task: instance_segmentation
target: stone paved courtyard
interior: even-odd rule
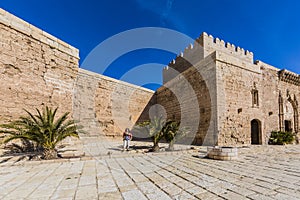
[[[239,148],[239,159],[235,161],[219,161],[203,158],[206,147],[196,147],[190,150],[156,153],[146,153],[134,150],[127,152],[117,151],[120,147],[117,142],[113,143],[99,143],[95,142],[86,147],[86,157],[51,161],[21,161],[16,163],[14,159],[0,164],[0,199],[109,199],[124,199],[128,200],[159,199],[163,200],[172,199],[258,199],[266,200],[277,199],[300,199],[300,146],[255,146]],[[134,141],[133,146],[139,146],[151,145]],[[103,154],[91,154],[98,151],[103,151]]]

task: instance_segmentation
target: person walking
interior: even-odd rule
[[[130,142],[132,139],[132,133],[131,133],[129,128],[126,128],[123,134],[123,152],[126,148],[127,151],[129,151]]]

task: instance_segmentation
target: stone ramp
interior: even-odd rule
[[[93,137],[101,135],[101,133],[100,124],[96,118],[95,103],[95,97],[96,91],[98,86],[97,81],[93,80],[97,78],[84,73],[79,73],[77,77],[76,84],[74,93],[73,104],[73,117],[76,122],[78,122],[79,125],[83,126],[83,130],[84,132],[83,137],[85,137],[89,136]]]

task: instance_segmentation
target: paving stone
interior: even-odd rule
[[[248,198],[242,195],[236,193],[234,192],[228,191],[220,195],[222,197],[229,200],[236,199],[241,200],[248,199]]]
[[[255,185],[250,187],[249,186],[249,190],[251,190],[261,194],[268,195],[268,196],[275,195],[277,192],[273,190],[265,188]]]
[[[245,196],[249,196],[253,194],[256,194],[254,191],[244,188],[236,186],[237,187],[231,187],[230,190],[238,194]]]
[[[197,198],[202,199],[206,199],[209,200],[207,199],[211,200],[209,199],[214,200],[220,197],[218,197],[218,196],[210,192],[206,192],[202,193],[195,195]]]
[[[296,190],[297,188],[292,189],[286,188],[282,188],[282,187],[278,189],[276,189],[276,192],[286,194],[290,196],[296,197],[300,198],[300,192]]]
[[[109,199],[114,200],[123,200],[123,198],[120,192],[106,192],[108,193],[103,193],[99,194],[99,196],[98,200],[111,200]]]
[[[149,199],[162,200],[172,200],[172,198],[165,193],[161,191],[159,191],[159,192],[147,194],[146,195]]]
[[[201,194],[201,193],[205,193],[208,191],[198,186],[193,186],[195,187],[189,187],[185,189],[186,191],[194,195]]]
[[[181,154],[180,158],[174,161],[173,154],[162,153],[150,155],[137,153],[136,157],[132,157],[127,154],[122,157],[94,157],[89,159],[75,160],[36,161],[27,161],[21,164],[7,165],[0,165],[0,199],[98,199],[131,199],[137,197],[142,199],[248,199],[259,200],[282,199],[297,199],[300,195],[300,178],[298,174],[300,163],[300,157],[293,154],[285,154],[284,150],[279,148],[269,152],[268,146],[257,146],[241,150],[242,157],[237,161],[231,162],[210,160],[197,157],[193,157],[193,152],[186,154]],[[290,151],[300,152],[300,145],[285,147]],[[105,148],[97,145],[94,148]]]
[[[261,182],[257,182],[254,184],[265,188],[267,188],[273,190],[275,190],[281,187],[272,183],[270,183],[263,181],[259,181]]]
[[[180,194],[183,190],[177,186],[173,184],[167,186],[163,188],[162,188],[168,195],[173,196]]]
[[[272,200],[275,198],[272,198],[272,197],[261,194],[260,194],[254,193],[256,194],[249,195],[248,198],[255,200]]]
[[[290,195],[279,193],[275,194],[277,195],[271,196],[274,198],[272,199],[281,200],[299,200],[299,197],[300,196],[296,197]]]
[[[133,190],[138,190],[137,186],[135,185],[126,185],[128,186],[120,187],[119,188],[120,192],[123,193]]]
[[[73,199],[75,197],[76,189],[58,189],[58,190],[54,192],[55,193],[51,196],[51,200],[53,199],[53,200],[57,199],[66,198]]]
[[[147,200],[147,199],[143,194],[141,191],[137,190],[129,190],[131,191],[123,192],[122,195],[124,199],[125,200]]]
[[[172,199],[179,200],[184,200],[189,199],[187,200],[197,199],[197,198],[188,193],[184,191],[180,192],[179,194],[172,196],[171,195]]]
[[[151,182],[142,182],[138,184],[139,189],[145,194],[149,194],[157,192],[159,189],[156,185]]]
[[[97,189],[96,185],[89,185],[85,186],[81,186],[77,188],[76,194],[75,198],[78,199],[82,200],[91,199],[98,199],[98,196]]]

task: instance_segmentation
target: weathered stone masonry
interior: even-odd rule
[[[34,108],[39,108],[43,105],[47,105],[53,107],[59,106],[61,111],[72,111],[72,104],[74,85],[78,70],[79,51],[62,41],[20,19],[1,9],[0,10],[0,103],[0,121],[2,122],[14,119],[25,113],[22,109],[27,109],[33,111]]]
[[[97,136],[101,135],[110,136],[120,136],[126,127],[132,128],[140,116],[154,94],[154,91],[139,87],[134,85],[85,70],[79,68],[79,73],[77,77],[74,95],[74,105],[73,110],[75,119],[81,122],[89,136]]]
[[[23,108],[33,112],[35,108],[41,108],[46,105],[52,107],[59,107],[60,113],[70,111],[75,120],[79,120],[84,126],[87,133],[83,136],[97,136],[101,135],[116,136],[120,136],[125,127],[132,127],[153,95],[154,91],[149,90],[127,83],[87,71],[79,68],[79,50],[47,33],[16,17],[5,11],[0,9],[0,107],[0,124],[15,119],[24,114]]]
[[[267,144],[270,133],[274,130],[291,131],[297,133],[299,138],[299,123],[300,75],[285,70],[281,70],[260,61],[253,61],[253,53],[219,39],[203,33],[193,44],[189,46],[163,70],[164,85],[155,92],[117,80],[84,70],[79,68],[79,50],[1,9],[0,10],[0,123],[7,122],[24,114],[23,109],[33,110],[44,106],[59,107],[61,112],[70,111],[75,120],[79,120],[85,127],[88,136],[120,136],[125,127],[132,127],[139,120],[143,120],[149,117],[149,109],[156,104],[160,105],[158,112],[165,112],[167,118],[181,121],[182,125],[188,127],[191,133],[184,140],[189,143],[212,145],[234,145]]]
[[[299,135],[299,118],[298,99],[300,98],[299,81],[299,75],[293,73],[286,70],[281,70],[259,61],[253,61],[253,53],[231,44],[203,33],[199,38],[174,60],[164,70],[164,82],[170,88],[175,87],[177,83],[172,80],[178,76],[182,76],[190,69],[199,69],[193,73],[198,73],[203,77],[196,79],[191,76],[185,76],[191,85],[195,85],[199,84],[203,87],[207,87],[207,92],[196,92],[199,102],[205,101],[201,95],[210,95],[210,112],[203,112],[201,117],[207,118],[212,115],[211,120],[215,125],[213,131],[214,135],[210,132],[199,128],[195,138],[214,138],[206,140],[209,145],[232,145],[267,144],[270,133],[274,130],[291,131]],[[164,99],[166,92],[161,92],[159,88],[158,93],[159,99]],[[169,113],[169,118],[177,112]],[[170,108],[170,110],[179,110],[179,108]],[[203,61],[210,60],[210,65]],[[198,144],[203,144],[204,140],[202,139]],[[175,71],[183,74],[176,75]],[[172,106],[172,101],[167,103]],[[170,98],[176,104],[177,101]],[[208,80],[203,83],[202,79]],[[211,73],[204,73],[208,71],[209,69]],[[199,126],[202,124],[200,119]]]

